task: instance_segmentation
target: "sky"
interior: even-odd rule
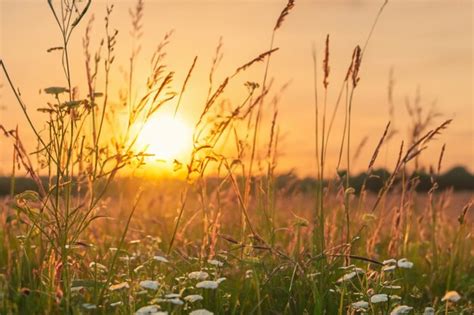
[[[353,152],[363,139],[367,138],[366,145],[353,167],[359,170],[365,169],[389,118],[388,112],[387,89],[391,68],[394,75],[394,94],[395,114],[392,125],[398,132],[380,157],[378,165],[391,168],[401,140],[408,138],[409,120],[405,104],[407,99],[413,99],[419,89],[424,110],[433,106],[440,115],[433,125],[451,117],[454,123],[430,147],[422,158],[424,165],[436,165],[442,145],[446,143],[444,170],[460,164],[474,170],[473,49],[473,2],[456,0],[418,1],[400,0],[389,2],[379,21],[367,48],[360,75],[361,81],[354,98],[353,113]],[[321,63],[326,34],[330,34],[330,51],[331,73],[329,80],[328,109],[332,109],[354,47],[364,43],[382,1],[375,0],[315,1],[298,1],[275,38],[275,45],[281,49],[271,58],[270,72],[275,88],[290,83],[279,102],[280,132],[281,136],[279,166],[280,171],[294,170],[301,176],[313,175],[315,167],[314,157],[313,68],[311,51],[314,44]],[[190,83],[191,88],[182,113],[184,120],[192,121],[196,114],[195,104],[208,90],[206,78],[217,43],[222,36],[224,58],[216,74],[218,79],[232,72],[235,68],[268,49],[272,28],[286,1],[274,0],[183,1],[149,0],[145,2],[144,33],[136,72],[146,74],[151,54],[167,31],[175,30],[166,56],[170,67],[176,70],[176,82],[181,82],[194,56],[199,56],[196,71]],[[38,0],[0,0],[0,55],[29,108],[34,112],[46,98],[37,91],[49,86],[65,85],[58,54],[46,53],[47,48],[59,45],[59,34],[46,2]],[[94,14],[94,39],[103,36],[105,5],[115,3],[111,24],[119,30],[117,53],[117,64],[126,65],[130,49],[128,9],[134,5],[134,1],[122,0],[118,1],[94,1],[83,23],[72,38],[73,80],[80,81],[84,78],[84,59],[81,46],[85,23]],[[13,129],[17,124],[24,133],[25,142],[31,146],[33,137],[28,132],[24,120],[10,90],[4,86],[0,91],[0,124]],[[341,136],[341,120],[339,118],[328,149],[329,168],[334,169]],[[0,137],[0,174],[8,174],[11,157],[11,143]],[[241,78],[260,81],[263,75],[264,65],[259,64]],[[118,68],[115,74],[117,88],[124,82]],[[239,100],[237,88],[232,98]],[[41,116],[35,113],[33,117],[39,121]],[[1,73],[0,82],[6,84]]]

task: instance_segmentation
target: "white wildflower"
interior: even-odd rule
[[[84,290],[84,287],[82,286],[74,286],[76,287],[72,287],[71,286],[70,291],[74,293],[75,292],[80,292]]]
[[[199,310],[195,310],[189,313],[189,315],[213,315],[214,313],[209,311],[205,309],[197,309]]]
[[[157,305],[150,305],[142,307],[141,308],[137,310],[135,314],[138,315],[154,315],[158,312],[160,307]]]
[[[201,295],[197,294],[191,294],[193,295],[189,295],[185,297],[184,296],[184,300],[188,302],[193,303],[200,300],[203,300],[203,297]]]
[[[401,286],[397,285],[387,285],[383,286],[384,288],[389,289],[396,290],[401,289]]]
[[[130,244],[137,244],[141,242],[141,240],[137,239],[138,240],[133,240],[128,243]]]
[[[369,303],[365,301],[361,300],[362,301],[358,301],[351,304],[352,307],[357,310],[362,309],[367,309],[369,307]]]
[[[392,300],[401,300],[402,298],[400,296],[396,295],[389,295],[389,298]]]
[[[354,271],[351,272],[344,275],[336,281],[339,283],[350,280],[355,277],[355,276],[359,274],[363,274],[365,272],[360,268],[355,268]]]
[[[193,271],[195,272],[191,272],[188,274],[188,278],[191,279],[201,280],[201,281],[206,279],[210,276],[209,275],[207,272],[201,271]]]
[[[387,294],[376,294],[372,296],[371,297],[370,299],[371,303],[375,304],[379,303],[386,302],[388,301],[388,297]]]
[[[114,291],[123,289],[127,289],[131,287],[129,286],[128,282],[123,282],[118,284],[112,285],[109,287],[109,290]]]
[[[219,278],[215,281],[219,284],[226,280],[226,278],[224,277],[220,277],[222,278]]]
[[[409,306],[404,305],[400,305],[396,307],[391,311],[390,315],[393,315],[406,314],[408,313],[414,308]]]
[[[383,267],[382,266],[382,271],[385,272],[390,272],[396,269],[396,265],[387,265]]]
[[[412,268],[414,264],[412,264],[414,263],[409,261],[405,258],[401,258],[403,259],[398,260],[397,264],[399,268],[410,269]]]
[[[139,283],[140,287],[144,288],[145,289],[153,290],[157,290],[159,286],[159,285],[158,281],[148,280],[144,280]]]
[[[82,307],[88,310],[98,309],[96,308],[98,307],[94,304],[88,303],[84,303],[83,302]]]
[[[444,296],[441,301],[445,301],[454,302],[454,303],[460,300],[461,298],[461,296],[455,291],[448,291]]]
[[[425,307],[423,314],[424,315],[435,315],[435,309],[432,307]]]
[[[122,301],[119,301],[111,303],[110,302],[110,306],[113,307],[119,306],[123,304],[123,302]]]
[[[247,270],[245,273],[245,277],[246,279],[251,278],[252,278],[253,274],[253,270]]]
[[[224,263],[220,261],[215,259],[210,259],[212,260],[208,260],[208,263],[217,267],[221,267],[225,264]]]
[[[170,262],[165,258],[165,257],[157,255],[158,256],[154,256],[153,259],[156,261],[166,263]]]
[[[207,280],[203,281],[202,281],[196,284],[196,288],[213,289],[217,289],[219,285],[220,284],[216,281],[212,281]]]
[[[394,259],[387,259],[389,260],[385,260],[382,262],[384,266],[385,265],[395,264],[398,262]]]
[[[172,299],[168,299],[167,302],[177,305],[183,305],[184,303],[181,299],[177,298],[170,298]]]

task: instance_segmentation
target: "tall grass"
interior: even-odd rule
[[[0,312],[7,314],[99,313],[130,314],[168,313],[217,314],[353,314],[361,312],[373,314],[430,313],[424,307],[432,307],[439,313],[472,311],[472,239],[469,212],[473,201],[449,192],[437,193],[436,173],[432,171],[432,188],[425,197],[416,194],[417,174],[420,154],[450,125],[451,119],[439,124],[433,110],[424,115],[418,98],[407,106],[411,117],[409,141],[400,144],[396,163],[377,194],[373,195],[365,187],[383,147],[388,146],[392,123],[387,123],[374,150],[361,191],[356,192],[350,180],[354,161],[352,121],[364,54],[387,1],[382,3],[364,45],[355,47],[335,103],[331,106],[328,95],[332,86],[330,36],[326,37],[322,57],[313,49],[316,186],[311,194],[291,190],[291,181],[282,186],[276,180],[280,147],[278,102],[288,83],[274,92],[270,58],[280,49],[275,47],[279,31],[295,6],[295,1],[287,1],[270,32],[270,46],[254,58],[239,65],[216,84],[216,72],[223,57],[221,40],[211,61],[206,92],[192,135],[193,148],[187,161],[174,161],[175,170],[184,172],[184,180],[154,179],[151,183],[130,175],[130,171],[146,164],[150,154],[136,147],[140,134],[146,124],[165,106],[172,107],[175,116],[181,110],[183,98],[193,81],[194,70],[202,58],[193,57],[182,83],[174,84],[175,73],[166,66],[166,49],[173,33],[167,33],[154,51],[146,78],[136,77],[136,65],[140,55],[145,3],[140,0],[130,10],[132,44],[129,51],[125,86],[118,105],[111,101],[112,71],[121,34],[113,27],[113,5],[106,7],[104,38],[98,41],[92,37],[94,18],[89,19],[82,42],[86,77],[82,81],[72,70],[70,55],[70,42],[77,27],[86,17],[91,2],[61,0],[47,3],[57,24],[62,44],[48,50],[58,55],[64,74],[63,84],[43,89],[51,101],[38,110],[45,115],[43,129],[33,119],[4,63],[0,61],[3,74],[38,143],[34,152],[24,146],[19,128],[0,127],[13,146],[11,194],[1,205],[0,260]],[[341,101],[344,110],[339,155],[331,157],[327,152]],[[37,190],[17,194],[15,179],[20,167],[36,182]],[[230,105],[224,99],[232,83],[243,83],[247,92]],[[260,63],[264,66],[262,77],[254,82],[240,82],[240,75]],[[329,178],[328,159],[337,160],[338,179]],[[436,172],[440,172],[444,150],[443,146]],[[86,96],[78,93],[80,84],[85,86]],[[450,198],[460,198],[450,205]]]

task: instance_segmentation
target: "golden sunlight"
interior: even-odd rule
[[[188,126],[185,122],[178,117],[174,117],[173,115],[161,115],[148,121],[143,128],[138,138],[138,146],[144,149],[149,154],[153,154],[153,159],[160,160],[167,162],[171,162],[176,159],[180,160],[188,154],[192,148],[192,128]]]

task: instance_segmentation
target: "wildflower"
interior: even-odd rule
[[[122,301],[119,301],[111,303],[110,302],[110,306],[113,307],[119,306],[123,304],[123,302]]]
[[[156,261],[166,263],[170,262],[165,258],[165,257],[157,255],[158,256],[154,256],[153,259]]]
[[[389,295],[389,298],[392,300],[401,300],[401,297],[397,295]]]
[[[355,268],[354,271],[351,272],[344,275],[340,278],[337,280],[337,284],[338,283],[344,282],[350,280],[356,276],[358,274],[363,274],[364,272],[363,270],[359,268]]]
[[[397,289],[401,289],[401,286],[397,285],[385,285],[387,286],[382,286],[387,289],[391,289],[395,290]]]
[[[394,259],[387,259],[389,260],[385,260],[381,263],[383,263],[383,265],[388,265],[395,264],[398,262]]]
[[[72,292],[80,292],[84,291],[84,287],[82,286],[74,286],[76,287],[71,287],[70,290]]]
[[[199,310],[195,310],[189,313],[189,315],[213,315],[214,313],[209,311],[205,309],[197,309]]]
[[[201,271],[193,271],[195,272],[191,272],[188,274],[188,278],[191,279],[201,280],[201,281],[206,279],[210,276],[209,275],[207,272]]]
[[[448,291],[444,296],[441,301],[447,301],[455,303],[461,299],[461,296],[455,291]]]
[[[365,301],[361,300],[362,301],[355,302],[351,304],[352,307],[357,310],[362,309],[367,309],[369,307],[369,303]]]
[[[109,287],[109,290],[114,291],[124,289],[128,289],[130,287],[128,283],[129,282],[123,282],[118,284],[112,285]]]
[[[410,269],[412,268],[414,264],[406,259],[407,258],[401,258],[403,259],[398,260],[397,264],[399,268]]]
[[[432,307],[425,307],[423,314],[424,315],[435,315],[435,309]]]
[[[70,108],[79,106],[83,101],[79,100],[79,101],[77,100],[75,101],[70,101],[64,102],[61,106],[61,108],[68,107]]]
[[[145,288],[143,289],[157,290],[159,286],[159,285],[158,281],[148,280],[144,280],[139,283],[140,287]]]
[[[83,302],[82,307],[88,310],[98,309],[96,308],[98,307],[94,304],[88,303],[84,303]]]
[[[138,239],[137,240],[133,240],[128,243],[130,244],[138,244],[142,241]]]
[[[222,278],[219,278],[215,281],[219,284],[226,280],[226,278],[224,277],[220,277]]]
[[[196,284],[196,288],[213,289],[217,289],[219,284],[217,281],[213,281],[205,280],[206,281],[202,281]]]
[[[200,300],[203,300],[203,297],[202,296],[197,294],[192,294],[194,295],[189,295],[185,297],[184,296],[184,300],[188,302],[193,303]]]
[[[383,267],[382,266],[382,271],[385,272],[390,272],[396,269],[396,265],[387,265]]]
[[[167,299],[167,302],[177,305],[183,305],[184,303],[181,299],[177,298],[170,298],[172,299]]]
[[[388,301],[388,297],[387,294],[376,294],[372,296],[371,297],[370,299],[371,303],[375,304],[379,303],[386,302]]]
[[[154,314],[152,315],[158,314],[159,308],[159,306],[157,305],[148,305],[150,306],[146,306],[142,307],[136,311],[135,315],[149,315]],[[166,312],[162,314],[167,314]]]
[[[247,270],[245,273],[245,277],[246,279],[251,278],[252,278],[253,274],[253,270]]]
[[[67,91],[69,90],[63,87],[47,87],[49,88],[45,88],[44,91],[47,94],[53,94],[57,95],[65,92],[69,92]]]
[[[352,269],[356,266],[352,264],[351,265],[345,266],[338,267],[340,268],[338,269],[345,270]]]
[[[396,307],[391,311],[390,315],[394,315],[405,314],[409,313],[413,308],[405,305],[400,305]]]
[[[212,260],[208,260],[208,263],[217,267],[222,267],[224,265],[223,262],[220,261],[215,259],[210,259]]]

